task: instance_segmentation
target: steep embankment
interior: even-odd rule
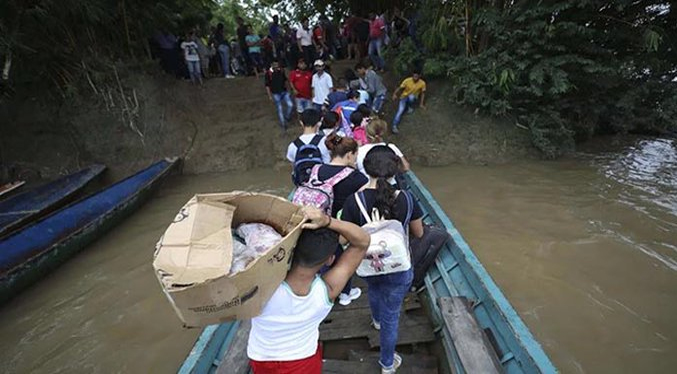
[[[184,173],[222,172],[260,167],[287,167],[284,158],[286,146],[299,133],[295,122],[285,136],[280,133],[273,104],[267,98],[262,82],[252,77],[227,80],[219,78],[206,81],[203,88],[162,75],[134,73],[120,76],[121,84],[91,88],[91,97],[55,106],[54,100],[38,93],[18,95],[0,107],[0,160],[3,165],[3,174],[21,174],[22,178],[47,177],[64,173],[92,162],[100,162],[109,165],[118,177],[164,156],[179,155],[185,158]],[[429,165],[444,165],[457,162],[468,163],[499,163],[535,155],[526,132],[510,125],[476,116],[445,101],[441,92],[445,86],[432,82],[429,86],[428,108],[404,117],[399,136],[391,136],[389,140],[397,143],[414,163]],[[397,104],[390,102],[386,104],[386,120],[391,120]],[[333,68],[337,75],[353,63],[339,63]],[[392,89],[397,82],[389,76],[388,84]]]

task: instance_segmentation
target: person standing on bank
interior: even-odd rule
[[[270,100],[274,102],[277,110],[279,122],[283,132],[287,130],[287,125],[291,118],[293,107],[293,103],[287,89],[288,81],[285,71],[280,65],[279,60],[274,60],[271,65],[271,68],[265,73],[265,86]],[[286,110],[283,110],[283,104],[286,105]]]
[[[231,53],[230,48],[228,41],[224,38],[224,25],[221,23],[219,23],[214,33],[213,38],[215,44],[216,44],[221,60],[222,70],[224,77],[230,79],[234,77],[231,71],[230,62]]]
[[[296,38],[298,46],[299,53],[301,53],[306,62],[310,62],[315,60],[315,42],[313,37],[313,33],[309,26],[308,18],[304,17],[301,22],[301,27],[299,27],[296,33]]]
[[[419,106],[423,109],[425,109],[426,82],[420,78],[420,72],[414,71],[411,76],[403,80],[392,96],[393,101],[397,102],[399,99],[398,109],[392,124],[392,130],[393,134],[399,133],[398,127],[405,110],[409,115],[414,111],[413,107],[416,101],[419,101]]]
[[[362,84],[363,83],[371,99],[371,108],[375,113],[380,113],[387,93],[387,89],[383,83],[382,78],[372,69],[367,68],[365,65],[360,63],[355,66],[356,72]]]
[[[319,325],[331,311],[334,301],[353,274],[365,255],[370,241],[369,235],[362,229],[354,224],[335,219],[326,215],[316,208],[304,207],[304,213],[308,222],[303,225],[303,229],[294,251],[291,269],[287,273],[286,277],[265,305],[260,315],[252,318],[247,347],[247,354],[254,374],[287,373],[322,374],[322,348],[319,342]],[[334,252],[340,242],[349,244],[340,259],[335,260]],[[324,266],[331,264],[335,261],[335,265],[320,277],[317,272]]]
[[[194,35],[194,31],[189,31],[184,42],[182,42],[180,46],[184,53],[184,57],[185,61],[190,77],[192,84],[198,83],[202,86],[202,76],[201,69],[200,60],[198,52],[198,45],[193,41]]]
[[[315,60],[314,65],[316,71],[312,79],[313,103],[316,109],[320,111],[324,110],[324,104],[329,94],[333,88],[333,80],[330,74],[325,72],[325,63],[321,60]]]
[[[311,86],[313,74],[307,70],[307,65],[305,60],[302,58],[298,60],[296,69],[290,73],[289,81],[294,95],[297,113],[303,113],[303,111],[312,107],[312,90]]]
[[[400,170],[400,159],[391,149],[385,146],[373,147],[367,155],[364,166],[369,176],[369,183],[363,192],[348,197],[343,208],[341,219],[348,222],[363,225],[368,222],[365,213],[376,210],[385,220],[398,220],[408,234],[418,238],[423,236],[422,210],[416,201],[405,191],[395,189],[390,182]],[[410,287],[413,279],[413,266],[407,270],[364,277],[368,285],[368,294],[369,304],[372,315],[372,327],[380,331],[380,356],[381,374],[394,374],[402,362],[401,356],[395,352],[398,334],[400,312],[404,298]]]

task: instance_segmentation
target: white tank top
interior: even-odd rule
[[[319,336],[319,325],[331,311],[333,304],[330,300],[327,286],[320,277],[316,276],[310,288],[309,294],[305,296],[297,296],[284,280],[264,307],[262,313],[258,317],[252,318],[250,335],[248,340],[247,353],[249,358],[258,361],[287,361],[303,359],[311,356],[316,353]]]

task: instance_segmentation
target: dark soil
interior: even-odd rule
[[[18,95],[0,106],[0,180],[19,178],[25,179],[48,178],[69,172],[93,162],[104,163],[110,167],[115,177],[125,175],[162,157],[178,155],[185,158],[184,173],[226,172],[261,167],[289,168],[284,156],[287,145],[301,131],[295,121],[285,135],[280,134],[273,103],[268,100],[262,81],[252,77],[227,80],[220,78],[209,79],[202,88],[161,74],[133,73],[121,74],[121,84],[110,87],[93,87],[84,99],[60,101],[39,93]],[[443,97],[443,84],[430,82],[427,110],[417,109],[415,113],[404,117],[398,136],[390,136],[388,140],[397,144],[414,164],[439,166],[455,163],[485,164],[510,162],[516,159],[538,157],[530,142],[528,132],[509,124],[475,115],[448,102]],[[390,122],[396,106],[394,102],[387,102],[385,118]],[[344,71],[352,63],[337,63],[334,72]],[[391,91],[397,83],[394,77],[387,76],[386,81]]]

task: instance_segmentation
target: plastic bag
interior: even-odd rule
[[[233,259],[229,274],[232,275],[244,270],[250,262],[261,256],[269,248],[278,242],[282,237],[275,229],[268,225],[257,223],[241,224],[233,234]]]
[[[236,231],[238,235],[243,237],[248,248],[253,249],[258,253],[261,254],[265,253],[269,248],[281,240],[282,236],[272,227],[261,223],[247,223],[239,226]]]

